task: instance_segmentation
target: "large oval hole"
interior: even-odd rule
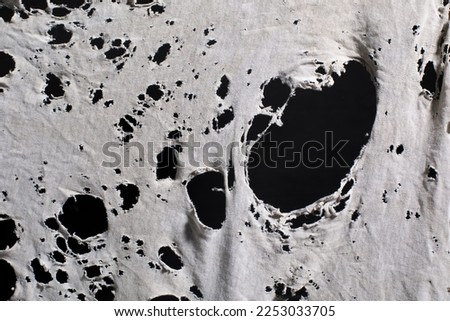
[[[281,118],[282,126],[272,124],[251,149],[247,169],[250,186],[259,199],[285,212],[303,208],[319,199],[332,193],[338,189],[341,181],[348,173],[355,160],[359,155],[362,147],[367,143],[375,119],[376,109],[376,89],[369,73],[361,63],[355,61],[351,61],[346,64],[344,73],[339,77],[333,73],[334,85],[330,87],[324,87],[321,91],[297,88],[287,102]],[[264,94],[274,98],[279,94],[275,92],[266,93],[269,89],[285,88],[284,86],[274,86],[264,89]],[[284,91],[279,95],[287,96]]]

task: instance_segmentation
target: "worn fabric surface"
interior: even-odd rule
[[[450,149],[448,1],[322,1],[318,0],[174,1],[25,1],[5,0],[0,2],[0,141],[1,237],[0,260],[3,300],[146,300],[168,294],[184,300],[446,300],[450,299],[449,199]],[[270,117],[272,125],[282,128],[286,100],[302,90],[312,90],[327,96],[326,89],[338,84],[352,62],[358,61],[370,76],[376,95],[376,109],[366,143],[343,176],[334,180],[331,190],[301,208],[282,210],[255,194],[247,164],[251,146],[246,136],[255,116],[262,113]],[[278,109],[264,101],[271,80],[279,82],[288,92]],[[204,163],[205,144],[224,146],[224,151]],[[294,181],[292,203],[309,187],[301,176]],[[343,129],[355,126],[365,109],[360,109],[357,115],[344,117]],[[267,183],[279,199],[286,195],[282,187]],[[312,130],[325,119],[320,115],[310,120]],[[301,126],[293,131],[307,130]]]

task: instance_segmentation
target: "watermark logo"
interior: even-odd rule
[[[269,168],[297,168],[301,166],[310,169],[339,167],[340,168],[349,168],[350,166],[343,156],[343,152],[350,140],[336,140],[332,131],[326,131],[321,140],[308,140],[300,145],[294,141],[277,141],[272,139],[270,131],[264,135],[252,145],[233,141],[226,145],[213,141],[209,141],[202,143],[196,139],[194,134],[189,135],[186,141],[175,142],[171,141],[164,141],[162,147],[156,148],[154,142],[143,142],[134,141],[123,144],[117,141],[105,143],[102,148],[103,160],[101,166],[111,168],[122,166],[129,167],[137,161],[137,167],[158,167],[171,166],[167,160],[170,149],[177,155],[182,152],[184,157],[177,157],[176,164],[178,168],[191,167],[218,167],[227,162],[226,158],[235,153],[240,153],[246,161],[239,164],[248,168],[263,166]]]

